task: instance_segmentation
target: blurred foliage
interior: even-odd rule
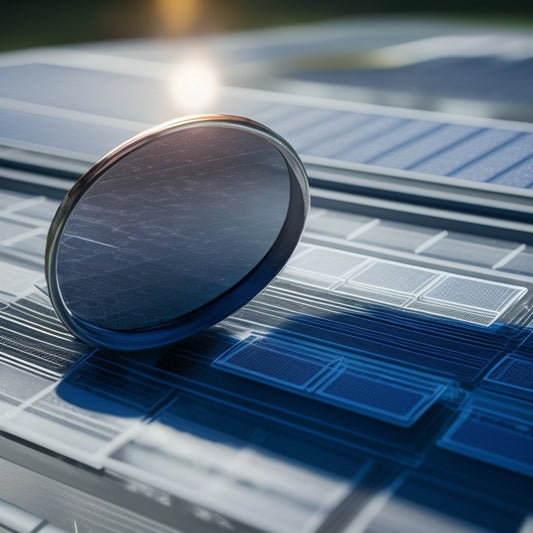
[[[21,0],[16,2],[4,0],[1,10],[0,50],[44,45],[145,36],[175,37],[184,35],[214,33],[231,30],[311,21],[349,15],[397,13],[433,13],[466,16],[470,19],[517,21],[531,21],[533,12],[531,0],[448,0],[443,4],[415,0],[283,0]]]

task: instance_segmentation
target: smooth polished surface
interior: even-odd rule
[[[85,194],[82,200],[73,210],[65,227],[58,256],[57,269],[63,300],[74,315],[99,327],[122,330],[156,326],[203,305],[224,292],[252,270],[268,251],[281,229],[288,208],[289,186],[284,158],[266,141],[241,130],[226,130],[221,133],[220,128],[202,127],[175,132],[141,147],[109,169]]]
[[[307,186],[302,177],[303,168],[288,160],[282,151],[287,149],[272,133],[258,125],[230,118],[196,117],[193,121],[170,125],[132,141],[86,175],[63,203],[51,227],[47,253],[47,273],[51,296],[59,315],[73,333],[90,343],[118,348],[136,349],[171,342],[214,323],[245,303],[267,284],[282,267],[300,237],[307,207]]]

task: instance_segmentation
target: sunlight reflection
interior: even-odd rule
[[[177,64],[171,78],[171,93],[173,100],[181,111],[190,112],[202,112],[207,111],[207,107],[213,102],[218,92],[219,86],[219,81],[216,71],[210,63],[203,59],[191,58]]]

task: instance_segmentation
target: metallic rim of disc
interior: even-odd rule
[[[195,115],[165,123],[143,132],[122,144],[109,153],[87,171],[73,186],[67,194],[56,212],[48,233],[45,256],[45,272],[52,305],[63,323],[72,334],[90,345],[120,350],[141,350],[170,344],[213,325],[241,307],[262,290],[282,269],[300,239],[309,207],[309,190],[305,168],[293,148],[280,136],[265,126],[249,119],[228,115]],[[258,264],[238,282],[223,293],[200,307],[167,323],[152,328],[130,331],[116,331],[93,326],[75,317],[63,300],[56,273],[57,256],[62,234],[70,214],[86,192],[105,171],[136,149],[163,136],[186,129],[209,126],[241,129],[264,138],[280,152],[286,163],[290,181],[290,196],[285,221],[275,241]]]

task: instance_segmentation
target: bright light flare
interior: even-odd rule
[[[217,74],[212,65],[206,61],[201,59],[189,59],[177,65],[171,80],[171,90],[173,99],[176,104],[182,111],[189,112],[204,112],[208,110],[207,107],[215,100],[219,87],[219,82]]]

